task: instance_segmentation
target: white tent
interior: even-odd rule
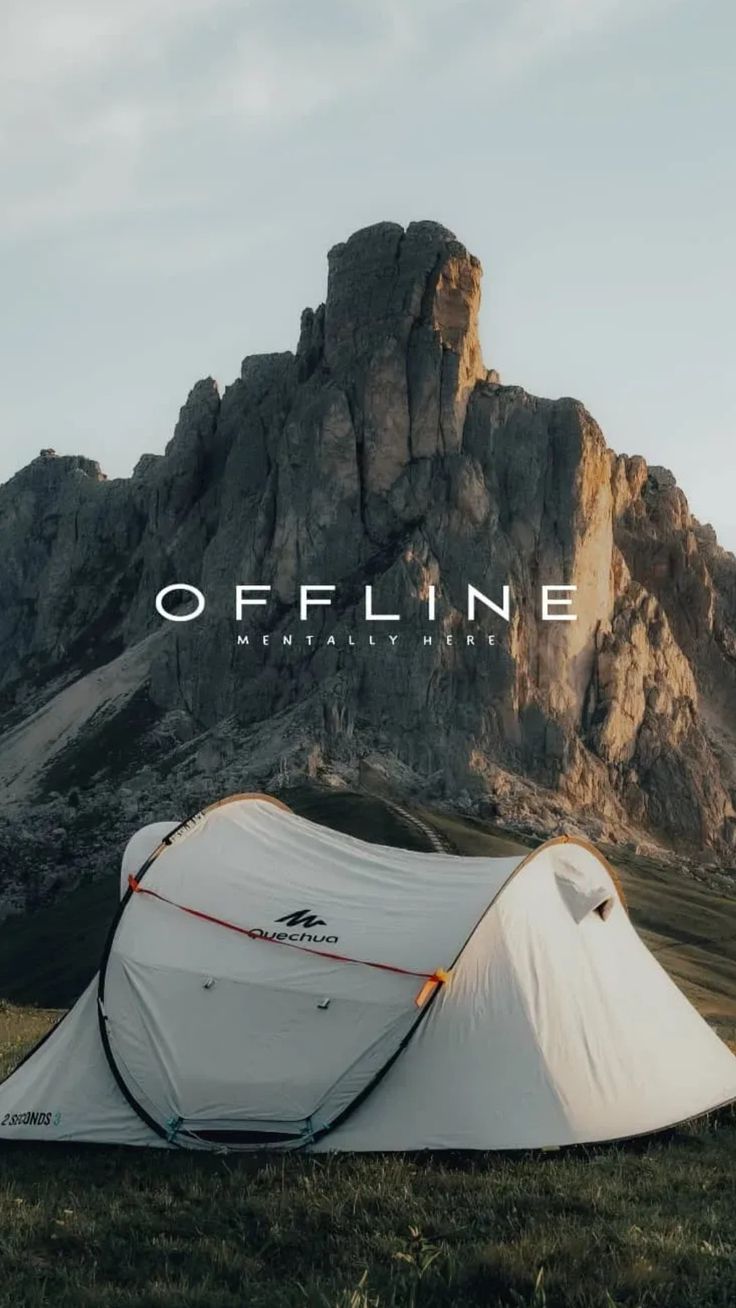
[[[206,810],[184,825],[140,832],[125,856],[133,875],[112,928],[97,978],[47,1039],[0,1086],[0,1138],[91,1141],[199,1149],[305,1147],[319,1150],[510,1149],[609,1140],[666,1127],[736,1098],[736,1059],[679,991],[636,935],[604,859],[585,843],[565,838],[549,841],[526,857],[490,859],[410,852],[372,845],[311,823],[266,796],[236,796]]]

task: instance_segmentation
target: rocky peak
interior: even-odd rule
[[[298,381],[329,377],[344,396],[351,438],[358,448],[358,469],[363,516],[373,539],[397,530],[425,504],[428,490],[427,470],[422,462],[460,449],[467,406],[476,382],[487,378],[478,333],[481,269],[479,261],[444,226],[428,221],[411,223],[406,230],[394,223],[381,223],[361,230],[329,252],[326,304],[303,312],[296,360]],[[336,399],[333,394],[329,403],[334,416]]]
[[[348,241],[333,247],[328,256],[328,285],[325,313],[326,358],[330,366],[337,366],[370,349],[378,337],[391,336],[404,341],[413,327],[421,321],[439,330],[449,348],[461,351],[466,334],[474,334],[477,343],[477,314],[479,303],[480,264],[447,229],[433,222],[414,222],[404,231],[398,224],[382,223],[357,231]]]
[[[98,462],[81,455],[58,455],[55,450],[48,448],[41,450],[38,456],[22,469],[4,486],[0,486],[0,496],[9,495],[11,486],[14,494],[25,492],[56,495],[65,483],[82,479],[92,483],[103,482],[107,479]]]
[[[328,291],[324,315],[325,359],[336,373],[367,364],[377,355],[391,354],[386,342],[393,342],[398,351],[408,351],[417,332],[454,357],[451,374],[446,380],[460,406],[455,416],[461,426],[468,395],[475,381],[486,376],[478,333],[481,266],[449,230],[435,222],[425,221],[410,223],[405,231],[395,223],[383,223],[363,229],[329,251]]]
[[[165,454],[167,458],[172,456],[184,461],[194,456],[195,462],[206,448],[214,430],[220,403],[219,387],[211,376],[197,382],[192,388],[184,405],[182,406],[172,439],[167,444]]]

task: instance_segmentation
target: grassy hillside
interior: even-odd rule
[[[81,992],[97,968],[104,940],[116,907],[119,881],[116,876],[83,883],[79,888],[49,906],[20,918],[12,918],[0,924],[0,996],[23,1003],[68,1007]]]
[[[736,899],[647,858],[609,848],[606,853],[617,865],[632,918],[642,937],[664,967],[701,1012],[731,1044],[736,1044]]]

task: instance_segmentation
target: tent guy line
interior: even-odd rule
[[[245,936],[251,939],[282,946],[338,962],[382,970],[415,977],[439,984],[448,982],[451,978],[451,971],[438,968],[430,972],[407,969],[396,965],[357,958],[305,946],[287,937],[287,933],[269,934],[258,928],[249,928],[203,912],[182,904],[144,887],[131,875],[128,879],[129,888],[133,892],[154,898],[196,918],[212,923]],[[424,993],[424,986],[420,993]]]

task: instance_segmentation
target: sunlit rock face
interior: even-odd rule
[[[692,515],[670,472],[610,451],[598,426],[578,400],[543,400],[502,382],[484,363],[478,335],[481,265],[444,226],[419,222],[368,227],[329,251],[326,304],[303,312],[297,350],[245,358],[239,378],[222,393],[210,377],[194,385],[163,456],[143,455],[130,479],[107,481],[93,461],[44,451],[0,490],[0,690],[5,723],[0,768],[12,823],[30,809],[69,830],[86,806],[87,851],[104,813],[108,827],[161,816],[169,793],[185,806],[230,789],[268,786],[307,773],[349,783],[380,770],[396,788],[508,817],[523,811],[548,830],[568,816],[601,833],[644,832],[692,849],[732,850],[736,684],[736,562]],[[182,581],[206,594],[206,612],[194,623],[165,623],[154,608],[156,593]],[[543,584],[571,586],[575,621],[543,621],[539,598]],[[233,595],[237,583],[269,587],[268,602],[235,625]],[[468,583],[501,606],[505,585],[513,598],[507,622],[483,604],[471,629],[466,610]],[[300,585],[334,584],[333,602],[298,620]],[[401,619],[365,622],[365,585],[372,586],[375,610]],[[69,793],[78,807],[65,816]]]

